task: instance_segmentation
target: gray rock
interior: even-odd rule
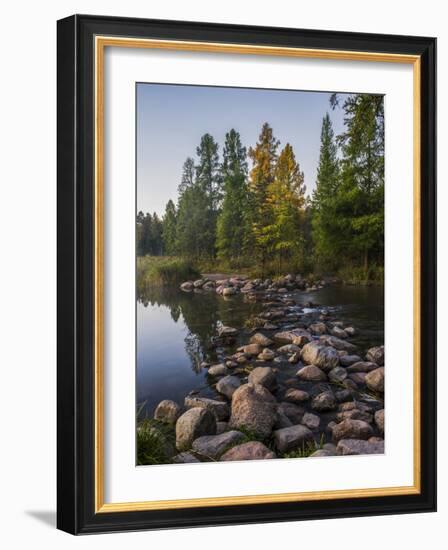
[[[352,395],[351,391],[347,389],[342,389],[344,390],[339,390],[335,392],[335,396],[337,401],[340,402],[345,402],[351,400],[352,400]]]
[[[384,346],[379,346],[377,347],[373,347],[368,350],[366,356],[367,361],[370,361],[375,363],[380,366],[384,366],[385,355]]]
[[[194,288],[202,288],[203,284],[204,286],[205,280],[203,279],[199,279],[195,281],[194,282],[193,284]]]
[[[291,388],[286,391],[285,396],[285,400],[294,403],[301,403],[305,401],[309,400],[309,394],[305,391],[299,389]]]
[[[294,344],[287,344],[278,348],[277,351],[278,353],[287,354],[300,352],[300,347]]]
[[[337,337],[333,335],[322,335],[319,340],[322,344],[333,347],[338,350],[342,350],[351,353],[356,351],[356,346],[352,344],[347,341]]]
[[[376,426],[377,426],[379,430],[383,435],[384,431],[385,422],[384,415],[384,408],[380,410],[376,411],[374,417]]]
[[[218,435],[228,430],[228,424],[227,422],[219,421],[216,426],[216,434]]]
[[[327,377],[323,370],[318,367],[314,365],[308,365],[298,370],[297,375],[301,380],[308,381],[316,382],[321,381],[326,381]]]
[[[185,399],[185,407],[189,409],[194,408],[203,408],[208,410],[213,413],[217,420],[225,420],[229,417],[230,411],[228,404],[222,401],[215,400],[203,397],[187,396]]]
[[[267,348],[266,348],[264,349],[263,349],[262,353],[259,354],[257,358],[262,361],[272,361],[275,357],[276,355],[274,351]]]
[[[292,364],[295,364],[299,362],[300,360],[301,354],[300,350],[299,352],[293,353],[290,358],[289,356],[288,362]]]
[[[326,391],[319,394],[312,399],[311,405],[312,409],[320,412],[324,412],[333,410],[337,407],[337,403],[333,392],[329,391]]]
[[[276,447],[280,453],[285,453],[299,448],[303,446],[308,442],[314,442],[314,438],[312,432],[305,426],[300,424],[280,429],[274,432],[274,439]]]
[[[173,457],[172,461],[177,464],[186,463],[199,463],[200,461],[199,459],[192,454],[188,452],[183,452]]]
[[[215,377],[227,375],[229,371],[225,364],[220,364],[212,365],[208,370],[208,374]]]
[[[304,363],[319,366],[323,371],[328,371],[339,365],[339,356],[334,348],[320,344],[316,342],[310,342],[303,347],[301,357]]]
[[[229,450],[221,457],[221,461],[231,461],[254,460],[274,459],[277,455],[262,443],[257,441],[251,441],[237,445]]]
[[[347,377],[347,373],[345,368],[341,367],[336,367],[328,373],[328,377],[330,381],[337,383],[342,383]]]
[[[312,338],[310,333],[302,329],[292,329],[294,330],[279,332],[274,335],[274,341],[280,344],[295,344],[301,346],[305,344],[306,342],[310,342]]]
[[[362,439],[366,440],[373,435],[373,431],[370,425],[366,422],[362,420],[350,419],[346,419],[341,422],[335,426],[332,431],[333,440],[337,442],[342,439]]]
[[[229,375],[220,379],[216,385],[216,390],[220,393],[224,395],[231,401],[233,395],[236,390],[241,384],[240,380],[237,376]]]
[[[246,437],[240,431],[228,431],[218,435],[202,436],[194,440],[192,446],[193,451],[206,458],[219,459],[221,455],[225,453],[228,449],[241,442]]]
[[[355,455],[378,454],[384,454],[384,441],[371,442],[359,439],[343,439],[338,442],[337,449],[337,455]]]
[[[189,281],[185,282],[180,285],[180,289],[183,291],[190,292],[192,291],[194,287],[193,283],[194,282]]]
[[[342,366],[348,367],[352,365],[362,361],[361,357],[357,355],[351,355],[348,354],[340,356],[340,362]]]
[[[362,420],[370,424],[373,420],[373,416],[370,412],[363,411],[357,408],[353,409],[349,410],[338,413],[337,416],[338,421],[342,421],[346,419]]]
[[[261,333],[255,333],[250,339],[250,343],[258,344],[264,347],[268,347],[274,343],[271,339]]]
[[[260,384],[265,387],[269,390],[273,390],[276,386],[276,376],[274,370],[270,367],[256,367],[249,375],[248,382],[252,384]]]
[[[276,421],[276,400],[272,395],[264,386],[257,384],[246,384],[239,387],[233,394],[229,427],[237,429],[244,428],[255,433],[257,437],[265,438],[269,436]]]
[[[236,294],[237,293],[237,289],[234,287],[225,287],[224,289],[223,287],[222,294],[224,296],[231,296]]]
[[[281,402],[277,408],[278,413],[283,415],[287,417],[293,425],[295,424],[299,424],[302,420],[305,410],[304,408],[295,404],[287,402]]]
[[[260,354],[262,350],[262,348],[259,344],[253,343],[255,344],[250,344],[243,346],[240,348],[238,348],[238,351],[241,351],[250,356],[256,356]]]
[[[306,412],[303,416],[301,423],[307,427],[312,430],[316,430],[319,428],[320,422],[320,417],[312,413]]]
[[[334,326],[331,331],[331,334],[336,337],[345,339],[348,336],[344,329],[341,328],[337,326]]]
[[[214,415],[208,409],[196,407],[187,411],[182,415],[179,418],[176,424],[176,446],[179,451],[184,451],[190,449],[194,440],[201,436],[215,434],[216,432],[216,420]]]
[[[357,372],[353,373],[350,373],[349,375],[349,379],[352,381],[357,385],[362,385],[365,383],[366,373],[362,372]]]
[[[348,336],[354,336],[356,333],[356,331],[354,327],[351,326],[343,328]]]
[[[226,337],[235,336],[238,334],[238,330],[235,328],[227,326],[222,326],[218,328],[218,336],[222,337]]]
[[[368,387],[372,390],[378,392],[384,392],[384,367],[380,367],[368,373],[365,377],[365,382]]]
[[[179,417],[181,413],[181,409],[177,403],[171,400],[162,400],[157,406],[154,413],[154,419],[165,422],[174,425]]]
[[[336,455],[336,445],[335,445],[332,443],[324,443],[322,447],[323,449],[328,451],[334,455]]]
[[[363,361],[359,361],[357,362],[352,364],[347,367],[347,372],[351,374],[352,373],[367,373],[378,368],[378,367],[379,366],[372,362]]]
[[[325,323],[321,322],[311,324],[308,328],[313,334],[320,335],[324,334],[328,331],[327,330]]]

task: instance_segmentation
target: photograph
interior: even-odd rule
[[[385,401],[384,296],[384,188],[385,152],[384,95],[356,91],[271,89],[137,82],[135,120],[136,223],[135,230],[136,383],[135,460],[137,466],[278,459],[304,459],[385,454]]]

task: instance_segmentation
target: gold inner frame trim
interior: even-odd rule
[[[421,102],[420,92],[421,80],[421,56],[372,52],[314,49],[205,42],[127,38],[108,36],[96,36],[94,45],[95,65],[95,259],[95,312],[94,378],[95,414],[94,436],[95,460],[95,490],[94,503],[95,513],[101,513],[175,509],[200,507],[308,501],[420,494],[421,490],[421,461],[420,382],[421,370],[420,325],[421,306],[420,300],[421,240],[420,230],[421,214],[421,172],[420,165],[421,147],[420,136]],[[413,65],[413,196],[414,200],[413,223],[414,228],[413,241],[414,258],[413,275],[413,325],[414,329],[413,392],[414,457],[413,486],[372,488],[218,497],[171,500],[112,503],[104,503],[104,52],[106,47],[139,48],[214,53],[294,57],[333,60],[404,63]]]

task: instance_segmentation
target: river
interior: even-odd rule
[[[176,288],[154,288],[137,300],[137,349],[136,396],[137,404],[147,416],[152,416],[155,407],[162,399],[171,399],[182,405],[185,397],[191,391],[198,391],[200,395],[212,397],[217,395],[207,374],[207,370],[201,367],[201,361],[220,362],[219,350],[211,348],[211,340],[221,323],[241,330],[240,341],[246,343],[250,334],[244,330],[244,322],[262,309],[262,304],[246,302],[241,294],[226,299],[212,292],[196,293],[185,293]],[[335,285],[311,292],[300,291],[289,293],[299,305],[309,302],[328,308],[333,316],[345,324],[355,326],[357,333],[350,341],[357,345],[361,356],[369,347],[384,344],[384,287],[376,286],[366,287]],[[283,379],[294,376],[298,366],[291,366],[280,373]]]

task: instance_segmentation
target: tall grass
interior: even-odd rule
[[[362,267],[358,266],[347,266],[338,270],[338,276],[345,284],[354,285],[359,285],[384,284],[384,266],[380,266],[372,264],[367,271]]]
[[[156,286],[175,285],[191,279],[196,279],[200,277],[200,273],[196,269],[190,261],[174,257],[167,257],[145,256],[137,258],[137,284],[138,288],[143,290],[149,286]]]

